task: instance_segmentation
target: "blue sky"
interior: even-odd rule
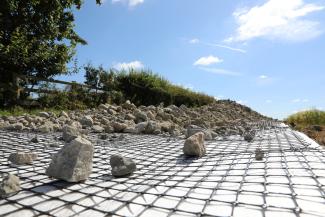
[[[87,0],[80,11],[76,11],[76,30],[87,41],[89,45],[77,47],[77,56],[79,65],[90,62],[94,65],[102,65],[106,68],[121,68],[130,67],[150,69],[160,74],[174,83],[220,98],[229,98],[245,104],[266,115],[278,118],[282,118],[294,112],[308,108],[314,108],[325,109],[325,103],[325,0],[238,0],[234,1],[224,0],[106,0],[103,5],[97,6],[94,0]],[[68,80],[83,81],[83,73],[70,76]]]

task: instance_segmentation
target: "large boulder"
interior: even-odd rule
[[[201,157],[205,155],[206,151],[205,145],[204,142],[204,134],[203,132],[199,132],[195,134],[186,139],[185,144],[184,142],[183,150],[184,154],[188,156]]]
[[[37,154],[36,153],[32,153],[16,152],[17,153],[12,153],[8,158],[8,160],[12,163],[17,165],[32,164],[34,160],[38,159],[37,158]]]
[[[111,171],[113,176],[118,177],[123,177],[132,174],[136,169],[136,165],[134,161],[132,159],[118,155],[112,155],[110,159],[110,164],[112,168],[112,170]]]
[[[21,190],[20,183],[20,178],[12,174],[9,174],[5,176],[0,184],[0,198],[2,198],[8,196]]]
[[[65,142],[70,142],[76,138],[80,135],[79,129],[77,127],[73,126],[66,125],[63,129],[63,132],[62,137]]]
[[[46,171],[46,174],[51,177],[64,180],[68,182],[77,182],[85,180],[88,178],[92,171],[93,159],[94,148],[90,141],[80,137],[75,138],[77,139],[72,140],[70,144],[66,144],[53,158],[49,166]]]

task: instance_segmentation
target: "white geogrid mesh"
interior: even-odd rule
[[[242,217],[261,216],[317,216],[321,217],[325,216],[325,152],[323,148],[313,144],[301,134],[279,125],[273,126],[269,123],[258,123],[257,135],[252,143],[248,143],[238,136],[226,137],[206,142],[207,148],[207,155],[201,158],[187,158],[181,154],[184,140],[177,138],[170,138],[148,135],[130,135],[126,134],[107,140],[100,140],[96,134],[90,136],[95,146],[94,165],[93,172],[89,179],[83,183],[69,183],[49,178],[44,173],[50,161],[50,156],[58,151],[63,144],[58,138],[59,134],[51,135],[38,135],[40,143],[31,143],[30,140],[36,135],[32,133],[24,133],[0,132],[0,173],[13,173],[20,177],[23,190],[12,196],[0,200],[0,216],[140,216],[238,216]],[[111,155],[117,153],[132,158],[137,164],[138,169],[132,176],[125,178],[115,178],[111,176],[109,161]],[[33,165],[21,166],[11,165],[7,160],[8,156],[18,150],[24,150],[36,152],[39,156]],[[254,157],[255,148],[260,148],[266,153],[263,161],[256,161]]]

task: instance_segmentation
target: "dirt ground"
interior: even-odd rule
[[[325,125],[322,126],[316,125],[312,126],[310,126],[305,128],[301,130],[303,132],[311,138],[318,142],[320,145],[324,145],[325,147]]]

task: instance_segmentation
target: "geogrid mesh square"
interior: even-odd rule
[[[100,140],[96,134],[89,134],[90,139],[95,147],[93,163],[93,172],[87,181],[81,183],[69,183],[47,177],[44,172],[50,162],[51,156],[57,152],[64,144],[59,140],[60,134],[45,135],[28,132],[19,133],[0,131],[0,170],[1,174],[10,172],[20,177],[22,190],[16,194],[0,200],[0,216],[160,216],[287,216],[325,216],[325,153],[323,148],[312,144],[298,133],[287,128],[267,122],[254,124],[258,130],[254,142],[248,143],[239,136],[219,137],[211,141],[206,141],[207,153],[203,158],[188,158],[182,155],[183,139],[148,135],[137,135],[121,134],[116,137],[106,140]],[[137,171],[128,178],[114,178],[110,172],[109,158],[113,154],[120,154],[133,159],[137,164]],[[18,151],[31,151],[38,154],[38,159],[31,165],[16,166],[7,161],[8,155]],[[262,161],[255,160],[254,150],[259,147],[266,153]],[[31,143],[30,140],[37,135],[40,143]]]

